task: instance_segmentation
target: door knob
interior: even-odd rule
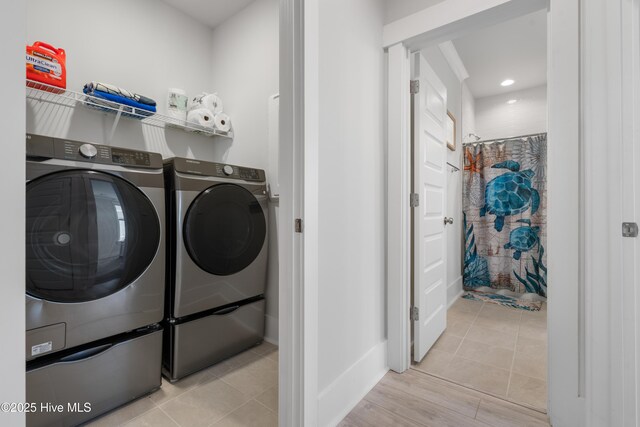
[[[445,217],[444,219],[444,223],[445,225],[449,224],[453,224],[454,221],[453,218],[449,218]]]

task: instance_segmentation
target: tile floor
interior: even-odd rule
[[[497,304],[460,299],[449,309],[447,316],[447,329],[420,363],[414,364],[412,368],[476,390],[542,411],[546,411],[547,399],[547,342],[546,303],[541,311],[533,312],[505,307]]]
[[[172,384],[163,378],[161,389],[150,395],[110,412],[88,424],[90,427],[115,426],[140,427],[144,426],[155,427],[230,427],[235,426],[278,427],[278,347],[265,342],[263,344],[205,370],[201,371]]]
[[[402,374],[388,372],[383,378],[337,427],[514,427],[550,427],[546,414],[455,384],[415,370],[410,369]]]

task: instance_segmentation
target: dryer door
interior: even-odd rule
[[[209,188],[196,197],[185,216],[183,232],[185,246],[190,257],[200,268],[212,274],[223,276],[231,275],[244,269],[252,263],[260,253],[266,239],[266,221],[261,205],[251,192],[240,186],[232,184],[219,184]]]
[[[150,200],[137,188],[121,178],[101,172],[82,170],[74,170],[50,174],[27,183],[26,195],[26,292],[34,297],[55,302],[72,303],[96,300],[112,294],[126,287],[143,273],[152,261],[158,249],[161,230],[158,216]]]

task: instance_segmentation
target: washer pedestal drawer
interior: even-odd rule
[[[27,414],[27,426],[75,426],[98,416],[126,403],[151,392],[160,387],[161,379],[162,329],[156,325],[147,331],[125,334],[71,350],[40,360],[36,359],[27,366],[26,383],[26,401],[36,403],[36,412]]]
[[[165,350],[163,372],[172,382],[177,380],[235,355],[254,346],[263,341],[265,326],[265,299],[238,306],[231,311],[222,309],[219,314],[212,314],[183,323],[169,326],[165,328]]]

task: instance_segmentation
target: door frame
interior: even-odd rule
[[[317,191],[317,112],[312,101],[318,97],[316,74],[305,75],[305,69],[317,70],[317,16],[318,0],[280,0],[279,75],[280,108],[279,119],[279,164],[280,204],[278,231],[279,253],[279,425],[283,427],[313,426],[317,424]],[[304,220],[301,231],[296,233],[296,219]]]
[[[548,214],[549,280],[553,283],[563,283],[563,287],[550,287],[548,318],[553,327],[549,331],[549,414],[555,426],[583,426],[585,419],[585,329],[582,278],[581,226],[584,222],[579,214],[584,190],[580,183],[582,165],[574,160],[581,151],[581,63],[580,50],[581,0],[562,0],[549,9],[548,42],[548,89],[549,181]],[[393,371],[402,372],[409,368],[411,343],[409,315],[410,301],[411,255],[409,191],[410,185],[410,111],[409,107],[410,53],[427,45],[445,41],[478,28],[494,24],[548,7],[548,1],[514,0],[447,0],[408,17],[386,25],[384,29],[384,47],[387,51],[388,79],[388,159],[387,298],[388,364]]]

